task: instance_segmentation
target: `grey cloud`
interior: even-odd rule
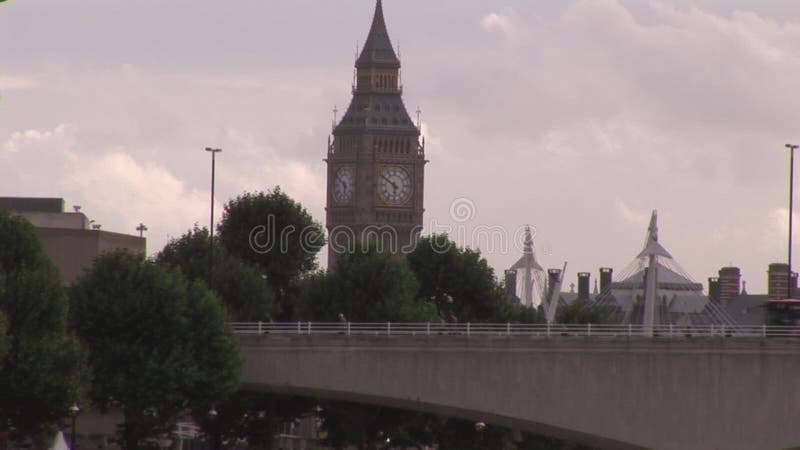
[[[781,256],[775,211],[785,206],[786,155],[781,147],[796,131],[800,4],[793,1],[661,0],[655,1],[385,0],[387,20],[394,44],[402,46],[406,103],[410,111],[420,104],[429,134],[429,165],[426,179],[426,218],[446,223],[453,198],[469,197],[479,210],[472,226],[497,224],[515,230],[522,222],[536,226],[538,247],[551,249],[543,258],[546,266],[570,260],[570,270],[594,270],[602,264],[620,268],[639,250],[644,230],[615,207],[617,200],[646,215],[653,208],[660,208],[664,240],[683,266],[701,281],[723,264],[741,264],[752,291],[764,288],[764,265]],[[371,1],[238,1],[236,7],[222,7],[218,1],[11,1],[0,7],[0,54],[7,55],[0,76],[36,79],[35,87],[0,92],[0,144],[18,132],[55,130],[60,123],[75,127],[72,136],[60,143],[29,143],[27,156],[14,155],[13,168],[0,166],[0,191],[12,194],[85,196],[81,201],[96,201],[97,213],[125,230],[152,210],[163,211],[142,200],[131,213],[105,197],[92,200],[92,191],[58,169],[67,163],[66,149],[82,161],[97,161],[83,170],[134,172],[172,193],[169,202],[186,202],[183,216],[158,226],[165,231],[153,238],[150,249],[206,217],[209,163],[204,146],[221,146],[218,196],[221,202],[245,190],[265,189],[280,183],[323,221],[325,145],[334,104],[344,111],[349,98],[355,43],[365,38],[371,16]],[[513,28],[513,35],[481,27],[481,21],[490,14],[506,17]],[[124,177],[108,191],[119,196],[138,196],[143,184]],[[502,271],[517,255],[487,254],[493,266]],[[12,163],[0,146],[0,159]]]

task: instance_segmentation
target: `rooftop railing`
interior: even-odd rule
[[[559,337],[563,336],[586,337],[644,337],[682,339],[697,337],[749,338],[770,337],[791,337],[800,338],[800,326],[765,326],[697,325],[688,326],[680,325],[658,325],[647,327],[643,325],[595,324],[540,324],[448,323],[396,323],[390,322],[372,323],[338,322],[234,322],[233,326],[235,333],[241,335],[336,335],[359,336],[502,336]]]

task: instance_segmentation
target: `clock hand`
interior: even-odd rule
[[[392,185],[393,189],[393,193],[399,188],[397,184],[389,178],[382,174],[381,175],[382,179],[383,178]]]

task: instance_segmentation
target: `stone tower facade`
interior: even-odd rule
[[[401,64],[393,48],[386,28],[381,0],[377,0],[373,21],[366,42],[355,64],[356,71],[352,100],[346,112],[333,130],[333,140],[329,142],[327,156],[327,190],[326,225],[329,235],[329,267],[334,267],[338,256],[354,249],[357,242],[372,241],[386,250],[399,255],[409,252],[417,242],[422,227],[425,159],[424,142],[420,143],[420,131],[409,116],[402,99]]]

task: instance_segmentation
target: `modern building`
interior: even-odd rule
[[[353,249],[356,242],[373,241],[395,254],[408,253],[417,242],[422,227],[425,155],[419,125],[411,120],[402,99],[401,62],[393,48],[387,31],[381,0],[377,0],[372,24],[364,46],[355,63],[355,76],[352,99],[346,112],[333,130],[333,140],[329,140],[327,152],[327,180],[326,225],[329,235],[329,267],[334,267],[337,256]]]
[[[0,197],[0,209],[25,218],[32,223],[45,251],[59,270],[64,285],[71,285],[83,271],[92,266],[96,258],[103,253],[112,250],[123,249],[138,253],[146,253],[146,240],[142,237],[106,231],[92,221],[76,207],[74,212],[64,212],[64,199],[53,198]]]

